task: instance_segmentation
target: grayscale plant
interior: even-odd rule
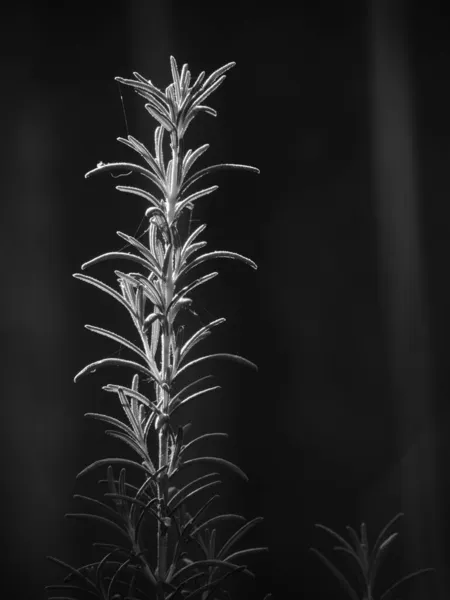
[[[327,567],[333,573],[352,600],[375,600],[374,592],[376,583],[376,578],[380,567],[391,544],[399,534],[397,532],[389,534],[389,530],[392,526],[403,514],[399,513],[382,529],[371,551],[369,549],[369,545],[365,523],[361,523],[360,537],[352,527],[347,527],[352,543],[350,543],[337,533],[324,525],[319,524],[315,526],[325,531],[335,538],[340,545],[333,547],[335,551],[342,552],[351,557],[355,578],[358,584],[359,594],[341,571],[315,547],[310,549]],[[399,579],[386,590],[378,596],[379,600],[400,600],[393,597],[399,586],[417,576],[435,570],[432,568],[423,568]]]
[[[126,444],[137,455],[135,459],[116,457],[99,459],[82,470],[78,477],[100,468],[106,469],[104,502],[87,496],[75,495],[94,511],[66,515],[75,519],[87,519],[108,526],[121,542],[94,543],[99,559],[80,567],[74,567],[56,558],[49,557],[67,571],[63,584],[46,586],[55,598],[96,598],[107,600],[155,598],[159,600],[212,600],[230,597],[226,589],[229,577],[234,574],[254,575],[241,560],[268,549],[260,547],[236,549],[240,539],[262,519],[258,517],[248,521],[238,514],[219,514],[207,517],[207,511],[219,496],[211,494],[205,502],[196,503],[199,497],[220,483],[217,472],[210,472],[180,484],[178,475],[198,465],[229,468],[243,478],[248,479],[239,467],[220,457],[192,455],[205,439],[226,437],[222,432],[205,433],[189,440],[189,424],[175,426],[174,415],[184,406],[203,395],[217,390],[218,386],[204,386],[211,374],[180,384],[180,375],[192,373],[193,367],[214,358],[230,358],[255,368],[252,362],[235,354],[218,353],[192,358],[191,351],[226,319],[218,318],[201,327],[184,342],[182,316],[192,304],[195,290],[218,275],[216,270],[196,278],[196,268],[206,262],[221,258],[237,260],[257,269],[252,260],[234,252],[223,250],[200,252],[207,243],[198,239],[206,227],[203,223],[193,231],[184,233],[186,222],[199,199],[216,191],[217,185],[194,191],[194,185],[219,170],[232,169],[259,173],[256,168],[238,164],[218,164],[193,171],[193,166],[210,146],[184,150],[184,136],[194,118],[201,113],[215,116],[217,112],[203,103],[225,81],[225,74],[235,63],[228,63],[207,77],[203,71],[193,83],[186,63],[179,72],[175,58],[170,58],[173,82],[163,91],[136,72],[133,79],[116,78],[120,83],[131,87],[146,101],[145,108],[158,124],[154,133],[154,153],[131,135],[117,140],[136,152],[143,164],[127,162],[99,163],[86,177],[99,173],[115,172],[141,175],[151,189],[118,184],[115,189],[144,199],[148,236],[145,243],[126,233],[117,232],[131,250],[107,252],[81,265],[83,271],[104,261],[115,260],[133,263],[134,271],[116,270],[117,286],[111,286],[90,275],[74,274],[75,278],[92,285],[114,299],[127,310],[137,333],[136,342],[103,327],[86,325],[88,330],[115,341],[132,354],[134,358],[108,357],[89,364],[76,375],[75,380],[102,367],[126,367],[132,372],[129,385],[109,383],[103,389],[116,397],[125,415],[125,421],[106,414],[90,412],[85,416],[102,421],[110,427],[106,433]],[[236,522],[237,530],[220,546],[216,541],[217,526],[225,521]],[[156,450],[152,452],[152,438],[157,438]]]

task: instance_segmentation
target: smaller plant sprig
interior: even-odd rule
[[[191,233],[183,234],[182,215],[192,214],[195,202],[217,190],[217,185],[192,192],[191,187],[206,176],[223,169],[243,170],[258,173],[258,168],[228,163],[208,166],[191,174],[193,166],[208,148],[208,144],[184,151],[184,138],[187,128],[198,114],[216,115],[216,111],[204,104],[205,99],[220,86],[233,63],[228,63],[207,77],[203,71],[191,86],[191,75],[186,64],[179,70],[172,56],[170,62],[173,81],[163,92],[137,72],[134,80],[117,78],[119,82],[132,88],[146,100],[145,108],[158,123],[154,135],[154,154],[132,135],[117,140],[139,154],[146,166],[127,162],[99,163],[86,177],[96,173],[120,171],[123,176],[135,173],[143,177],[152,190],[118,184],[116,189],[147,201],[148,237],[146,243],[122,232],[117,233],[134,252],[114,251],[103,254],[83,264],[82,270],[107,260],[132,261],[137,271],[127,272],[116,270],[118,289],[86,274],[75,274],[75,278],[92,285],[117,301],[129,313],[136,332],[134,340],[98,326],[86,325],[88,330],[117,342],[134,356],[133,360],[120,357],[103,358],[88,365],[79,372],[74,380],[104,367],[125,367],[134,371],[130,385],[107,384],[103,389],[117,398],[125,414],[126,422],[109,415],[89,412],[85,415],[113,427],[105,432],[124,443],[138,456],[137,460],[119,457],[99,459],[82,470],[78,478],[100,467],[106,467],[106,477],[98,483],[107,486],[104,502],[78,494],[74,496],[100,512],[69,513],[70,518],[93,521],[120,536],[121,543],[95,543],[93,547],[103,555],[99,560],[76,568],[56,558],[48,557],[69,572],[63,584],[48,586],[47,590],[62,593],[52,600],[87,598],[106,600],[222,600],[230,597],[225,586],[230,575],[241,573],[253,576],[246,565],[239,564],[243,558],[268,549],[259,547],[236,550],[236,544],[262,519],[258,517],[248,521],[240,515],[225,513],[206,518],[207,509],[220,495],[213,495],[198,506],[194,505],[198,497],[220,483],[217,472],[211,472],[184,483],[179,481],[178,475],[196,465],[210,465],[229,468],[247,481],[246,476],[238,466],[220,457],[190,455],[203,441],[228,436],[220,432],[209,432],[188,440],[189,424],[175,426],[174,415],[193,400],[220,388],[203,386],[211,374],[180,385],[179,376],[211,358],[230,358],[255,368],[252,362],[238,355],[219,353],[190,358],[192,350],[226,319],[218,318],[197,330],[183,343],[184,325],[179,322],[184,309],[191,305],[193,291],[219,274],[214,272],[192,279],[192,273],[199,265],[218,258],[238,260],[256,269],[252,260],[234,252],[220,250],[198,254],[207,242],[197,240],[207,226],[201,224]],[[237,522],[239,527],[228,539],[218,544],[217,526],[226,521]],[[129,469],[141,476],[137,484],[126,475]],[[149,439],[153,434],[157,439],[157,451],[150,450]]]
[[[398,532],[389,534],[389,530],[392,526],[404,513],[399,513],[382,529],[371,552],[369,548],[366,525],[362,522],[359,536],[352,527],[346,526],[353,544],[350,543],[333,530],[321,524],[316,524],[317,527],[325,531],[337,539],[340,545],[334,547],[334,550],[342,552],[352,557],[355,575],[361,587],[359,595],[343,573],[327,558],[318,550],[314,548],[309,548],[327,567],[339,581],[352,600],[375,600],[374,592],[377,574],[389,547],[398,535]],[[379,600],[392,600],[394,591],[402,584],[411,579],[425,573],[435,571],[435,568],[423,568],[407,575],[398,580],[379,596]]]

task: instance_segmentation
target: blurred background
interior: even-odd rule
[[[101,424],[83,418],[85,411],[107,411],[111,398],[100,389],[116,375],[109,370],[73,384],[73,376],[86,364],[118,349],[83,329],[86,322],[130,334],[130,324],[113,301],[71,277],[85,260],[123,245],[114,232],[143,233],[144,201],[118,193],[109,174],[84,181],[84,174],[98,163],[135,158],[115,138],[130,133],[151,147],[154,127],[138,97],[113,79],[138,71],[163,88],[170,83],[169,55],[188,63],[193,77],[235,60],[237,65],[208,103],[219,111],[219,117],[200,116],[188,132],[189,146],[212,144],[202,165],[224,161],[256,165],[262,174],[226,173],[215,177],[220,190],[199,202],[194,218],[209,225],[204,235],[211,249],[228,249],[247,255],[260,265],[257,272],[225,260],[218,266],[222,276],[201,290],[195,298],[198,324],[224,315],[229,322],[205,343],[205,349],[240,353],[260,365],[258,375],[232,363],[209,364],[223,392],[198,401],[190,414],[200,432],[213,427],[231,436],[216,452],[238,463],[251,478],[247,485],[225,474],[224,503],[249,517],[265,516],[248,541],[269,546],[270,553],[250,563],[259,577],[237,597],[261,599],[270,590],[276,598],[346,598],[333,577],[308,549],[313,545],[332,558],[334,541],[313,525],[320,522],[346,535],[345,526],[367,523],[370,542],[398,511],[406,514],[396,527],[401,532],[381,573],[380,591],[407,571],[434,565],[438,571],[403,589],[402,599],[449,599],[449,518],[448,468],[450,417],[448,258],[450,254],[449,196],[450,132],[450,19],[445,2],[372,1],[271,3],[150,0],[79,2],[23,2],[8,6],[1,22],[1,213],[2,453],[2,567],[17,599],[45,599],[43,585],[58,582],[61,572],[44,558],[50,554],[78,565],[88,563],[96,528],[63,519],[64,513],[78,509],[72,493],[97,495],[96,477],[75,481],[75,475],[90,461],[123,450],[104,436]],[[109,264],[91,273],[108,278]],[[335,556],[344,570],[350,565]]]

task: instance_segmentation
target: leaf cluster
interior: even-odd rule
[[[212,358],[230,358],[245,365],[256,366],[241,356],[225,353],[207,354],[192,358],[192,352],[225,318],[218,318],[199,328],[184,342],[180,314],[193,303],[192,292],[218,275],[216,271],[195,277],[197,266],[219,258],[238,260],[256,269],[252,260],[234,252],[226,251],[201,252],[207,243],[199,240],[205,224],[185,235],[180,224],[185,213],[192,213],[197,200],[212,193],[218,186],[192,191],[192,186],[205,177],[221,169],[236,169],[258,172],[256,168],[230,163],[209,166],[193,172],[194,163],[208,150],[208,144],[184,151],[183,137],[194,118],[201,113],[215,116],[217,112],[203,103],[224,81],[226,73],[235,63],[228,63],[207,77],[202,72],[192,84],[187,64],[180,70],[171,56],[172,82],[163,92],[140,74],[134,72],[134,79],[116,78],[146,100],[145,108],[156,122],[153,153],[132,135],[117,140],[140,155],[141,163],[122,162],[100,163],[86,177],[102,172],[121,171],[125,174],[137,174],[145,178],[147,187],[117,185],[116,190],[140,197],[147,202],[145,213],[148,222],[146,243],[123,232],[116,233],[131,249],[107,252],[88,261],[82,267],[82,272],[104,261],[115,260],[133,263],[133,271],[114,270],[118,286],[112,286],[90,275],[77,273],[76,278],[99,289],[127,310],[134,328],[136,341],[103,327],[86,325],[87,330],[115,341],[130,354],[130,358],[105,357],[87,365],[76,375],[75,380],[102,367],[126,367],[133,372],[130,385],[108,384],[103,389],[117,398],[126,420],[101,413],[90,412],[85,415],[107,424],[106,434],[124,443],[134,453],[135,459],[118,457],[102,458],[85,467],[77,477],[106,466],[104,501],[77,494],[77,498],[87,505],[86,511],[67,515],[71,519],[94,522],[101,527],[106,526],[119,542],[93,544],[102,558],[77,569],[56,558],[51,558],[68,572],[63,584],[48,586],[48,590],[60,594],[52,599],[91,597],[106,600],[154,598],[161,600],[209,600],[227,598],[226,584],[231,574],[253,574],[241,560],[266,548],[235,549],[242,537],[262,519],[258,518],[249,521],[236,514],[220,514],[208,518],[207,511],[219,496],[215,493],[197,507],[199,497],[221,483],[217,472],[210,472],[180,485],[177,475],[192,466],[202,464],[228,468],[247,479],[239,467],[219,456],[189,456],[207,438],[225,437],[224,433],[208,433],[188,439],[189,424],[175,426],[174,414],[195,399],[216,390],[220,386],[204,386],[210,374],[180,386],[180,374],[190,372],[191,367]],[[217,544],[217,526],[224,521],[235,521],[239,527],[223,544]],[[126,474],[131,468],[139,479],[139,484],[132,483]],[[157,452],[151,452],[150,436],[158,438]]]
[[[359,593],[355,590],[341,570],[322,553],[314,547],[310,549],[327,567],[338,580],[341,586],[352,600],[374,600],[374,593],[377,575],[389,548],[398,535],[398,532],[388,533],[391,527],[403,514],[399,513],[384,527],[378,536],[372,549],[370,551],[367,533],[366,524],[362,523],[360,529],[360,535],[351,527],[347,525],[347,530],[350,536],[351,543],[331,529],[321,524],[315,525],[333,537],[340,543],[333,550],[351,557],[355,577],[359,584]],[[423,568],[400,578],[379,596],[379,600],[394,600],[394,593],[400,585],[420,575],[435,570],[431,568]]]

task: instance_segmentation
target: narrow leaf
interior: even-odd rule
[[[140,507],[145,508],[146,508],[146,503],[138,499],[131,496],[126,495],[128,494],[106,492],[105,496],[113,499],[114,500],[119,500],[132,504],[134,504]]]
[[[186,176],[189,171],[192,167],[198,158],[208,150],[210,146],[209,144],[205,144],[192,151],[188,151],[185,155],[183,162],[183,176]],[[180,188],[183,190],[184,185]]]
[[[199,477],[189,482],[175,492],[170,498],[167,504],[167,508],[172,512],[175,510],[174,506],[180,504],[180,500],[183,501],[183,498],[197,485],[201,482],[209,478],[214,477],[219,474],[217,472],[213,472]]]
[[[226,353],[216,353],[195,359],[184,365],[177,371],[177,376],[182,372],[194,365],[204,360],[212,358],[226,358],[237,362],[244,365],[249,366],[257,370],[258,370],[257,366],[252,362],[238,355]]]
[[[213,377],[212,375],[208,375],[200,378],[191,382],[181,389],[171,400],[171,402],[175,402],[180,396],[186,394],[187,390],[196,385],[204,381]]]
[[[167,281],[169,271],[169,267],[171,267],[173,262],[173,248],[172,244],[170,244],[167,249],[165,254],[162,268],[162,272],[164,280]]]
[[[338,569],[320,552],[314,548],[310,548],[311,551],[319,557],[319,558],[328,568],[335,576],[339,581],[341,585],[346,591],[352,600],[359,600],[359,596],[339,569]]]
[[[74,378],[74,382],[76,382],[84,375],[89,374],[95,372],[99,368],[109,366],[125,366],[141,372],[151,379],[156,380],[155,376],[153,374],[151,370],[146,367],[136,362],[118,358],[114,357],[110,358],[103,359],[91,363],[82,369]]]
[[[151,410],[157,413],[157,414],[161,414],[161,412],[156,405],[145,396],[136,390],[123,386],[112,384],[107,385],[102,388],[108,392],[113,392],[117,393],[122,392],[127,396],[134,399],[143,404]]]
[[[203,70],[198,76],[193,85],[191,89],[191,93],[193,94],[197,92],[200,88],[206,74]]]
[[[127,398],[124,393],[122,388],[119,387],[117,391],[122,408],[124,411],[134,432],[133,437],[137,437],[141,435],[141,430],[140,423],[137,422],[134,416]]]
[[[185,254],[187,249],[191,246],[194,241],[206,228],[206,224],[202,224],[193,231],[189,236],[183,245],[181,252],[181,257],[182,257],[180,262],[184,262],[184,258],[183,258]]]
[[[372,554],[370,562],[369,573],[369,580],[372,588],[374,587],[375,579],[381,565],[384,557],[387,553],[385,551],[398,535],[398,532],[397,532],[390,535],[379,547],[376,555]]]
[[[199,436],[192,440],[187,444],[183,447],[183,456],[191,446],[196,443],[212,437],[221,437],[228,438],[228,434],[227,433],[217,432],[214,432],[210,433],[206,433]]]
[[[98,599],[99,597],[98,593],[95,593],[88,589],[80,587],[75,585],[63,584],[50,585],[46,586],[45,585],[45,589],[49,591],[56,590],[54,591],[60,590],[64,591],[65,590],[70,590],[80,592],[85,595]],[[69,600],[73,600],[73,597],[64,597],[61,596],[57,597],[52,597],[51,600],[56,600],[65,598],[69,598]]]
[[[216,540],[217,529],[213,529],[210,536],[209,541],[209,558],[214,558],[215,554]]]
[[[181,263],[186,263],[186,262],[190,256],[207,245],[207,241],[202,241],[190,245],[186,250],[183,256]]]
[[[117,235],[123,239],[129,244],[137,249],[152,266],[155,273],[160,277],[162,276],[161,270],[156,258],[152,254],[149,249],[140,242],[135,238],[117,230]]]
[[[321,524],[316,524],[315,526],[321,529],[322,529],[337,539],[343,546],[347,548],[347,550],[355,556],[357,560],[359,560],[357,555],[355,551],[348,541],[331,529]]]
[[[234,62],[229,62],[219,68],[211,74],[208,77],[204,82],[202,86],[202,90],[207,88],[215,82],[218,78],[223,76],[226,72],[235,66],[237,64]]]
[[[73,498],[82,500],[87,502],[103,510],[113,519],[120,519],[120,517],[115,510],[106,504],[96,499],[92,498],[82,495],[78,494],[74,494]]]
[[[151,332],[150,351],[153,358],[155,360],[156,355],[158,348],[159,343],[160,335],[161,324],[159,319],[156,319],[152,322],[151,327],[152,328]],[[161,379],[164,375],[162,372],[160,377]]]
[[[226,543],[222,546],[221,550],[217,554],[217,558],[229,560],[226,556],[229,551],[249,530],[259,523],[263,521],[263,517],[257,517],[246,523],[228,539]]]
[[[221,386],[212,386],[214,387],[207,388],[196,392],[181,400],[177,402],[171,402],[169,406],[169,413],[171,417],[178,409],[194,399],[209,392],[214,391],[221,389]]]
[[[127,274],[117,270],[114,273],[124,281],[138,289],[142,287],[145,294],[153,304],[157,306],[163,311],[164,301],[161,292],[158,286],[141,274],[136,273],[130,274],[132,273]]]
[[[145,509],[142,510],[135,527],[135,532],[134,537],[135,541],[138,541],[141,527],[144,520],[144,516],[145,516],[149,513],[156,518],[158,518],[157,512],[153,509],[152,504],[158,503],[158,498],[153,498],[146,503]]]
[[[75,273],[73,277],[80,280],[91,284],[110,295],[114,298],[120,303],[129,311],[132,316],[134,316],[134,312],[132,308],[128,302],[124,298],[121,294],[106,284],[101,281],[89,276],[81,274]]]
[[[117,170],[136,172],[142,175],[154,183],[160,190],[164,195],[165,189],[163,185],[159,180],[152,172],[145,168],[140,165],[135,164],[126,162],[117,162],[115,163],[99,163],[96,168],[92,170],[85,174],[85,178],[89,177],[96,173]]]
[[[409,574],[403,577],[394,584],[387,590],[381,595],[380,600],[388,600],[396,588],[403,583],[415,577],[428,572],[433,572],[436,570],[433,568],[424,568]]]
[[[217,190],[219,186],[215,185],[208,188],[199,191],[192,194],[186,198],[176,203],[175,212],[175,219],[179,216],[184,208],[189,204],[200,198],[210,194]]]
[[[241,572],[245,572],[246,570],[245,566],[236,566],[233,570],[226,573],[218,579],[207,583],[192,592],[186,596],[184,600],[194,600],[194,598],[198,597],[206,592],[209,592],[207,596],[202,596],[202,600],[206,600],[211,599],[216,596],[219,590],[217,589],[222,585],[225,580],[236,573]]]
[[[161,203],[157,198],[147,191],[140,188],[129,186],[117,185],[116,189],[121,192],[127,193],[141,197],[148,201],[151,204],[156,207],[160,207]]]
[[[398,535],[398,532],[392,534],[380,545],[379,549],[379,552],[383,551]]]
[[[361,542],[356,531],[350,526],[346,526],[346,528],[350,535],[351,540],[352,538],[354,548],[360,557],[362,555]]]
[[[83,581],[91,588],[98,593],[98,591],[93,581],[79,570],[72,566],[57,558],[51,556],[47,556],[47,559],[52,561],[70,571],[71,574],[77,577]]]
[[[159,179],[164,180],[164,174],[161,169],[157,162],[145,145],[140,142],[134,137],[129,135],[127,139],[121,137],[117,138],[118,141],[124,144],[138,152],[151,167]]]
[[[98,334],[109,338],[121,344],[137,354],[145,361],[147,361],[147,357],[145,353],[136,345],[125,338],[114,332],[98,327],[91,325],[85,325],[85,328],[93,332]]]
[[[168,132],[172,132],[175,128],[173,124],[170,119],[160,112],[153,108],[151,104],[147,103],[145,107],[149,114],[155,118]]]
[[[188,534],[193,525],[207,509],[213,501],[217,499],[221,496],[217,494],[207,500],[197,511],[194,516],[190,517],[188,521],[183,525],[182,529],[182,533],[183,537],[188,531]],[[203,543],[204,550],[207,551],[207,550]]]
[[[195,99],[193,104],[193,108],[199,105],[211,94],[222,84],[226,77],[225,76],[221,76],[212,83],[210,82],[208,86],[208,80],[203,84],[201,92]]]
[[[189,586],[197,579],[205,577],[205,573],[200,572],[192,575],[186,578],[167,596],[166,600],[178,600],[182,599],[187,592]],[[168,574],[168,579],[171,579],[174,571],[173,565],[172,563],[171,570]]]
[[[67,518],[71,518],[85,520],[93,520],[102,524],[108,525],[118,531],[125,536],[128,541],[129,537],[127,532],[120,526],[116,523],[105,517],[97,515],[86,513],[68,513],[65,515]]]
[[[251,172],[259,175],[260,171],[255,167],[246,165],[229,163],[220,163],[222,164],[211,165],[200,170],[191,175],[183,184],[180,191],[181,194],[185,193],[187,189],[197,181],[203,177],[212,173],[223,170],[238,170]]]
[[[249,554],[259,553],[269,551],[268,547],[254,547],[256,548],[251,548],[242,550],[232,553],[232,554],[225,557],[225,560],[229,561],[233,561]]]
[[[227,258],[241,261],[250,266],[256,270],[258,266],[252,260],[242,255],[238,254],[234,252],[224,251],[213,251],[199,256],[183,267],[179,272],[179,276],[188,272],[193,268],[204,262],[208,260],[219,258]]]
[[[139,91],[143,91],[151,94],[155,96],[168,108],[167,98],[165,96],[157,87],[152,84],[150,80],[145,79],[141,76],[139,76],[139,81],[137,81],[121,78],[123,77],[116,77],[115,80],[124,85],[130,86]]]
[[[132,435],[132,430],[124,423],[118,419],[108,415],[96,413],[92,413],[88,412],[83,416],[96,419],[107,423],[111,425],[114,425],[129,435]]]
[[[358,561],[363,575],[365,579],[368,574],[369,566],[367,556],[367,551],[363,547],[361,542],[356,531],[352,527],[348,526],[346,528],[348,531],[353,542],[356,553],[358,557]]]
[[[181,348],[180,353],[180,358],[177,365],[180,365],[186,356],[189,351],[199,342],[206,336],[209,335],[210,331],[212,328],[225,322],[227,320],[224,318],[219,318],[206,325],[201,328],[194,333]]]
[[[134,451],[144,460],[146,459],[146,453],[133,438],[123,433],[113,430],[107,430],[105,433],[111,437],[113,437],[122,441],[130,447]]]
[[[128,259],[133,261],[143,266],[150,271],[154,272],[152,265],[142,257],[130,253],[120,252],[108,252],[98,256],[83,264],[82,263],[81,269],[84,270],[94,265],[109,259]]]
[[[195,528],[191,533],[192,536],[197,536],[204,528],[210,527],[219,523],[223,521],[230,520],[247,521],[243,516],[236,514],[220,514],[204,522]]]
[[[111,598],[111,594],[113,589],[114,589],[114,585],[118,578],[120,573],[125,569],[130,562],[132,560],[129,558],[123,562],[115,572],[109,583],[106,595],[106,598],[109,599]]]
[[[183,469],[183,468],[197,464],[215,464],[226,467],[233,471],[246,481],[248,481],[248,477],[246,475],[239,467],[227,460],[222,458],[216,457],[197,457],[192,459],[186,460],[181,463],[179,470]]]
[[[184,64],[183,64],[180,76],[180,89],[183,93],[188,88],[190,80],[190,73],[188,69],[188,64],[186,63]]]
[[[382,544],[384,540],[385,536],[387,532],[390,528],[397,520],[403,516],[403,513],[398,513],[397,515],[392,518],[382,530],[378,536],[372,551],[372,557],[376,557],[380,547]]]
[[[155,154],[156,160],[160,167],[164,175],[165,173],[165,169],[164,152],[163,145],[164,135],[166,130],[161,125],[155,129],[154,139],[155,143]]]
[[[110,551],[114,550],[114,552],[119,553],[126,554],[124,555],[129,556],[132,554],[132,550],[130,549],[115,543],[99,542],[93,542],[92,545],[94,548],[98,548],[102,549],[106,551]]]
[[[106,554],[97,565],[96,576],[96,583],[97,587],[101,592],[102,597],[105,598],[106,594],[106,590],[104,586],[104,580],[102,576],[105,566],[109,564],[108,559],[113,555],[115,551],[113,551]]]
[[[208,106],[204,105],[197,105],[194,110],[205,112],[210,115],[214,117],[217,117],[217,113],[218,114],[216,110]]]
[[[173,581],[182,577],[186,580],[186,576],[196,569],[200,569],[203,567],[217,567],[224,568],[228,570],[233,570],[237,566],[227,562],[215,559],[206,559],[193,562],[190,564],[180,569],[172,576],[171,581]]]
[[[182,288],[174,297],[168,308],[169,311],[175,303],[176,304],[182,297],[189,293],[195,288],[203,284],[217,276],[219,272],[213,272],[201,277]]]
[[[148,475],[149,471],[144,465],[140,464],[135,461],[123,458],[116,457],[112,458],[99,459],[90,464],[77,474],[76,478],[78,479],[98,467],[113,464],[124,464],[128,466],[133,466],[143,471]]]
[[[177,510],[180,506],[180,505],[184,503],[195,495],[213,486],[221,483],[221,480],[214,480],[203,485],[191,491],[187,494],[180,498],[178,500],[171,508],[171,514]]]

